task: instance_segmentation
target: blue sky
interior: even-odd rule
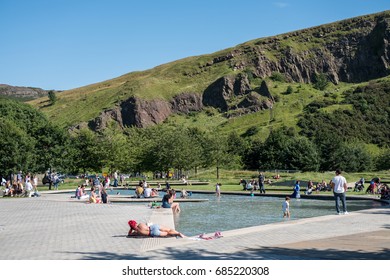
[[[315,1],[303,0],[282,0],[278,1],[244,0],[239,1],[223,0],[154,0],[0,0],[0,84],[40,87],[46,89],[66,90],[110,79],[134,71],[146,70],[162,64],[186,57],[211,53],[258,38],[266,37],[362,15],[390,10],[390,0],[328,0]]]

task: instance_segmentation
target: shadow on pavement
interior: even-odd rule
[[[170,259],[183,260],[266,260],[390,260],[390,249],[385,249],[375,252],[355,251],[328,249],[321,250],[317,249],[297,249],[274,247],[260,247],[258,248],[251,248],[235,253],[217,253],[202,249],[203,250],[183,250],[171,248],[170,251],[165,250],[156,250],[154,255],[161,256],[162,257],[142,256],[130,253],[128,254],[116,254],[112,252],[69,252],[67,253],[82,255],[82,260],[140,260],[155,259],[166,260]],[[67,252],[60,252],[64,254]]]

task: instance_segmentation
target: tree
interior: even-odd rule
[[[293,93],[293,89],[291,85],[290,84],[287,88],[286,92],[285,93],[285,94],[289,94]]]
[[[376,170],[389,170],[390,168],[390,149],[387,149],[377,158],[375,164]]]
[[[88,171],[99,172],[103,169],[101,158],[102,154],[99,143],[97,134],[88,129],[82,129],[75,134],[72,138],[72,148],[74,149],[73,158],[73,164],[72,171],[77,173],[80,169],[84,174]]]
[[[220,176],[219,172],[221,167],[229,163],[231,159],[227,152],[227,140],[225,136],[221,135],[217,137],[213,134],[209,135],[205,138],[204,154],[205,164],[207,167],[216,166],[216,178],[219,180]]]
[[[183,127],[176,127],[164,129],[159,125],[157,135],[153,136],[154,142],[152,147],[150,150],[150,155],[153,159],[153,163],[154,171],[167,171],[172,168],[177,170],[179,172],[179,176],[183,174],[183,171],[194,168],[200,164],[201,152],[201,143],[197,140],[199,136],[195,130],[190,130]]]
[[[68,171],[68,167],[71,166],[70,163],[72,157],[70,151],[69,144],[69,134],[64,130],[49,123],[47,125],[39,129],[36,133],[35,137],[37,140],[36,144],[34,148],[34,154],[36,161],[36,170],[40,172],[45,172],[48,170],[52,171],[53,168],[59,170],[64,171]],[[49,191],[51,188],[51,183],[49,186]]]
[[[260,156],[262,155],[264,148],[264,143],[260,141],[262,140],[256,139],[249,144],[242,157],[242,160],[246,169],[250,169],[254,170],[259,168]]]
[[[370,170],[372,167],[372,159],[370,154],[366,151],[361,143],[356,142],[354,143],[343,143],[338,150],[334,153],[335,161],[337,161],[337,167],[348,172],[361,172],[366,170]]]
[[[319,158],[314,144],[305,137],[293,137],[288,140],[284,154],[284,158],[286,165],[287,163],[287,168],[296,170],[300,170],[304,172],[309,171],[318,171],[319,167]]]
[[[189,135],[192,152],[192,160],[191,167],[195,169],[195,175],[197,175],[197,169],[198,167],[203,165],[204,161],[203,155],[204,151],[206,133],[198,128],[188,128],[188,135]]]
[[[3,144],[1,145],[3,154],[5,157],[3,164],[0,168],[4,171],[8,170],[7,172],[16,168],[25,172],[44,172],[50,167],[54,166],[59,167],[63,167],[68,165],[68,148],[67,150],[68,137],[67,133],[50,123],[44,115],[29,105],[5,99],[0,102],[1,119],[2,123],[1,132]],[[12,151],[14,160],[5,162],[7,155],[10,156]],[[15,141],[13,143],[6,141]]]
[[[316,74],[314,78],[314,88],[322,91],[325,90],[329,83],[327,77],[324,73],[319,73],[321,74]]]
[[[57,97],[56,93],[52,90],[51,89],[48,93],[48,97],[50,102],[50,105],[54,105],[57,101]]]
[[[243,166],[243,157],[247,148],[248,145],[246,140],[239,136],[237,132],[233,131],[227,135],[226,142],[227,148],[226,146],[226,151],[230,160],[226,163],[226,167],[230,168],[241,169]]]
[[[263,148],[260,152],[259,159],[259,168],[264,169],[283,169],[288,168],[284,156],[285,156],[284,152],[287,147],[289,138],[295,136],[290,135],[290,132],[287,127],[283,127],[276,130],[271,131],[270,134],[264,143]]]
[[[115,125],[117,123],[111,122],[101,134],[100,140],[98,144],[101,148],[101,156],[100,160],[103,166],[108,167],[110,172],[117,170],[122,170],[126,169],[127,165],[126,160],[128,157],[127,153],[128,149],[127,137],[123,134],[121,130]]]
[[[0,148],[0,174],[4,176],[8,176],[15,173],[20,170],[29,170],[32,159],[32,151],[34,147],[34,142],[28,134],[20,128],[14,123],[10,121],[0,117]]]

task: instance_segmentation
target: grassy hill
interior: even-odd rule
[[[377,42],[375,35],[384,28],[382,22],[389,21],[390,11],[382,13],[360,17],[271,37],[257,39],[211,54],[186,58],[159,66],[146,71],[129,73],[114,79],[62,92],[57,94],[58,100],[55,105],[50,105],[47,97],[37,99],[29,102],[48,116],[50,120],[64,128],[68,128],[82,122],[87,122],[97,117],[102,111],[113,108],[131,97],[137,97],[147,100],[169,100],[180,93],[189,92],[201,95],[211,83],[223,76],[244,73],[249,75],[251,88],[255,89],[259,87],[262,81],[267,81],[271,94],[278,99],[272,109],[226,119],[223,113],[213,108],[206,108],[202,111],[185,115],[173,115],[164,122],[201,127],[212,130],[223,127],[223,132],[236,131],[242,135],[252,130],[261,138],[265,138],[271,128],[284,125],[298,129],[297,122],[305,106],[314,101],[328,99],[342,102],[343,92],[366,82],[342,82],[342,80],[360,80],[360,73],[354,73],[353,64],[346,66],[353,73],[347,78],[331,69],[328,76],[329,80],[334,82],[325,91],[315,89],[312,84],[315,74],[325,71],[329,66],[327,60],[338,56],[337,51],[347,38],[352,40],[364,35],[369,40]],[[322,109],[330,112],[340,108],[349,109],[348,105],[339,103]],[[271,76],[276,70],[284,75],[286,81],[274,81]],[[291,94],[285,94],[289,86],[293,89]],[[323,61],[324,65],[318,65],[318,56]],[[386,71],[381,71],[381,77],[385,76]],[[367,73],[367,80],[374,73]],[[298,73],[297,67],[305,68]],[[362,47],[354,45],[350,48],[355,48]]]

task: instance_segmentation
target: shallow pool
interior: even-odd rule
[[[189,236],[194,236],[203,233],[212,233],[216,231],[223,231],[236,229],[279,222],[283,221],[282,212],[282,204],[284,198],[260,196],[240,195],[222,195],[219,199],[213,194],[192,193],[191,198],[198,199],[208,199],[208,201],[202,202],[186,202],[180,203],[181,213],[174,215],[175,228],[180,231]],[[291,199],[290,204],[291,220],[298,219],[335,214],[335,204],[332,197],[327,200],[311,199]],[[369,200],[349,200],[347,195],[347,207],[349,212],[378,207],[383,206],[380,202]],[[113,189],[108,195],[134,195],[134,190]],[[156,199],[161,201],[162,197],[165,193],[160,192],[160,198]]]
[[[174,215],[175,224],[175,228],[180,231],[189,236],[194,236],[203,233],[212,233],[216,231],[223,231],[253,226],[268,224],[283,221],[282,212],[282,204],[284,198],[254,196],[228,195],[222,195],[219,199],[215,195],[197,194],[193,194],[193,198],[208,198],[209,202],[185,203],[180,203],[181,213]],[[290,204],[291,219],[297,219],[335,214],[334,200],[298,199],[291,199]],[[383,205],[379,202],[368,200],[347,200],[347,207],[349,212],[377,207]]]

